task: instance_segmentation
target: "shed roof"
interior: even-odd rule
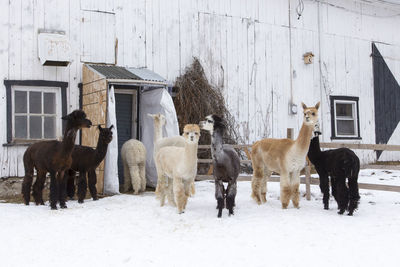
[[[92,64],[88,65],[107,79],[116,79],[137,80],[157,82],[161,82],[165,83],[166,79],[154,72],[146,68],[129,68],[117,66],[103,65],[98,65]]]
[[[124,79],[137,80],[141,80],[141,78],[137,76],[133,73],[129,71],[124,67],[115,66],[103,65],[93,65],[88,65],[102,75],[106,77],[106,79]]]

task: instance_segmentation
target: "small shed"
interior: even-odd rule
[[[110,179],[116,183],[123,184],[123,168],[120,153],[122,145],[128,140],[133,138],[143,142],[147,150],[146,175],[148,185],[155,187],[157,181],[157,177],[153,159],[153,140],[154,132],[152,119],[146,113],[161,113],[166,116],[168,126],[164,130],[164,136],[179,135],[179,129],[176,114],[172,99],[168,91],[168,83],[164,78],[148,69],[128,68],[116,66],[102,65],[88,65],[83,65],[83,73],[80,104],[82,108],[93,123],[93,127],[82,130],[81,139],[81,144],[95,148],[97,144],[98,134],[97,125],[105,127],[109,124],[110,116],[116,118],[116,122],[113,141],[117,141],[117,151],[110,150],[110,145],[107,153],[113,155],[118,153],[118,170],[118,176],[105,177],[105,162],[101,163],[96,171],[97,175],[97,191],[103,193],[117,193],[112,190],[108,190],[106,180]],[[115,102],[111,106],[110,99]]]

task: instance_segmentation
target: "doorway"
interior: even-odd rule
[[[121,158],[121,149],[123,144],[127,141],[131,139],[138,139],[138,128],[139,130],[138,121],[138,88],[133,88],[115,89],[116,112],[116,116],[118,137],[118,171],[119,183],[123,184],[124,180],[122,159]]]

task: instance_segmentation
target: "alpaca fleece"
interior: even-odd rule
[[[318,133],[311,141],[308,153],[308,157],[309,159],[315,167],[320,179],[320,188],[323,195],[323,199],[324,209],[329,209],[329,177],[331,177],[332,193],[338,205],[339,214],[343,214],[347,208],[348,211],[348,215],[353,215],[354,210],[358,208],[358,203],[360,198],[358,186],[358,175],[360,168],[360,163],[359,159],[353,151],[346,148],[342,148],[324,151],[321,152]],[[346,184],[346,178],[347,179],[348,187]]]

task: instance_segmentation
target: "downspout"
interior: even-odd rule
[[[317,10],[318,18],[318,32],[319,60],[318,60],[320,76],[320,101],[322,101],[324,94],[325,90],[323,90],[324,84],[323,80],[322,65],[322,56],[321,47],[322,47],[321,43],[322,35],[321,18],[320,5],[321,5],[320,1],[317,1],[318,6]],[[323,128],[324,120],[322,119],[323,113],[323,106],[321,103],[319,112],[320,116],[320,120],[319,121],[322,132],[324,131],[324,126]],[[328,100],[328,104],[329,106],[329,102]]]
[[[289,31],[289,52],[290,70],[290,97],[289,110],[289,114],[294,115],[296,115],[295,114],[291,112],[291,108],[294,103],[293,102],[293,73],[292,54],[292,42],[291,15],[291,3],[290,5],[291,0],[288,0],[288,8],[289,6],[288,13]]]

